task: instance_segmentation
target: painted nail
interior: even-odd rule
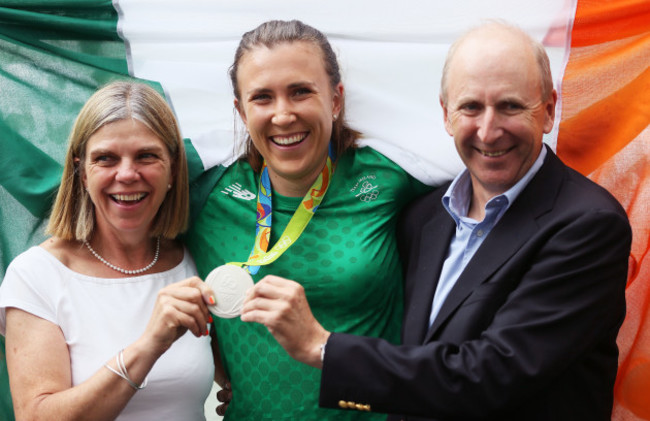
[[[213,296],[210,296],[209,298],[209,302],[212,306],[213,305],[215,304],[215,300]]]
[[[204,331],[204,336],[208,336],[209,335],[209,331],[206,327],[205,333]]]
[[[211,315],[209,315],[209,320],[208,318],[209,323],[212,323],[213,321],[213,319]]]

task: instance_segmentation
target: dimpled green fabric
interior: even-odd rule
[[[395,240],[395,224],[398,211],[416,195],[425,191],[426,187],[412,178],[393,162],[370,148],[361,148],[347,153],[337,161],[332,183],[321,205],[300,238],[274,263],[262,267],[253,280],[257,281],[268,273],[294,280],[302,284],[315,317],[327,330],[384,338],[394,343],[399,341],[403,306],[402,277]],[[291,359],[263,326],[255,323],[244,323],[239,319],[214,319],[226,370],[232,384],[233,398],[226,415],[228,420],[356,420],[385,419],[385,415],[347,410],[325,409],[318,407],[320,371]],[[248,258],[255,235],[258,177],[245,161],[238,161],[229,168],[213,190],[187,236],[187,242],[195,259],[200,276],[204,277],[215,267],[232,261],[243,262]],[[286,197],[273,193],[272,246],[284,229],[301,199]]]

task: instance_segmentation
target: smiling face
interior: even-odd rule
[[[340,83],[333,90],[323,64],[322,53],[315,44],[300,41],[278,44],[271,48],[259,46],[245,53],[239,65],[237,76],[239,87],[239,98],[235,100],[235,106],[247,128],[255,147],[266,161],[273,187],[278,193],[288,196],[303,196],[323,169],[326,161],[334,117],[341,109],[343,87]]]
[[[443,105],[445,128],[453,136],[457,151],[471,174],[474,201],[484,203],[491,198],[506,191],[524,176],[538,156],[542,146],[543,134],[550,132],[553,126],[556,95],[555,90],[546,101],[542,101],[541,75],[532,50],[527,41],[506,30],[490,29],[469,36],[458,48],[450,63],[447,82],[447,103]]]
[[[135,234],[147,236],[157,213],[168,191],[168,186],[172,181],[172,164],[169,152],[165,144],[142,123],[134,119],[126,119],[107,124],[95,132],[87,141],[83,169],[83,182],[94,205],[96,226],[97,230],[105,235],[111,232],[117,235]]]

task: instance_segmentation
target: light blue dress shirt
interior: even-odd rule
[[[490,232],[505,212],[541,167],[547,152],[544,145],[538,157],[527,173],[512,187],[502,194],[492,198],[485,204],[485,217],[481,222],[467,217],[472,191],[470,175],[467,168],[455,178],[442,199],[442,204],[456,223],[456,232],[450,243],[446,258],[443,265],[433,300],[429,322],[429,326],[432,325],[444,302],[462,272]]]

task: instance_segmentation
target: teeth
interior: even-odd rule
[[[273,136],[271,137],[272,141],[278,144],[283,145],[289,145],[297,143],[301,141],[306,137],[306,133],[299,133],[301,134],[297,134],[289,136],[284,137],[278,136]]]
[[[490,152],[482,150],[480,150],[480,153],[485,156],[490,157],[496,157],[504,155],[508,150],[506,150]]]
[[[145,193],[136,193],[134,194],[115,194],[111,195],[115,200],[120,201],[138,201],[145,197]]]

